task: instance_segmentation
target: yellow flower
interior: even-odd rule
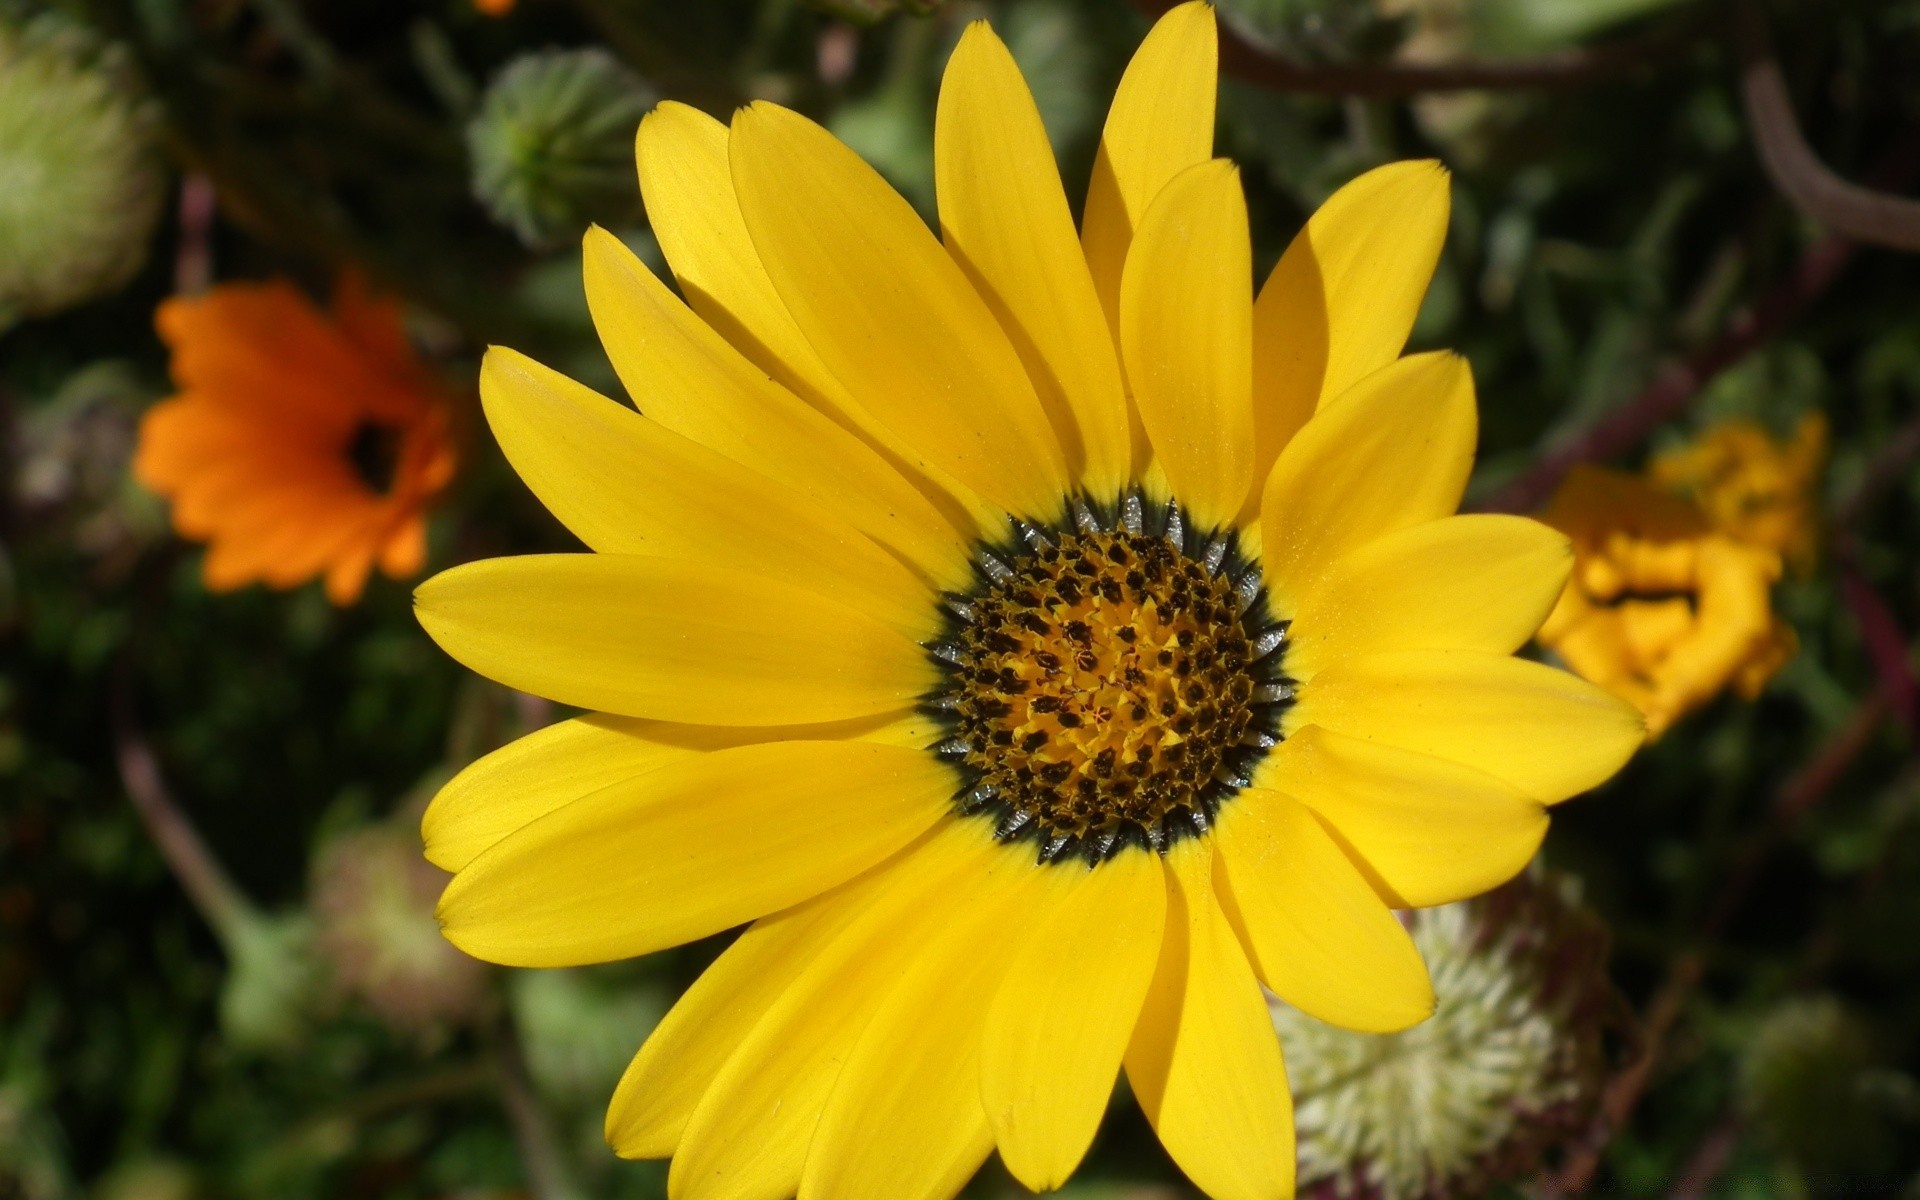
[[[1584,465],[1570,474],[1541,518],[1572,539],[1577,563],[1563,595],[1538,637],[1580,675],[1630,702],[1644,714],[1651,737],[1730,687],[1752,700],[1798,647],[1791,628],[1770,612],[1770,588],[1782,573],[1779,553],[1715,532],[1710,521],[1689,501],[1662,491],[1635,476]]]
[[[1811,569],[1817,551],[1818,523],[1814,492],[1827,455],[1828,429],[1824,414],[1816,412],[1802,417],[1791,440],[1782,441],[1756,422],[1740,420],[1723,422],[1689,443],[1655,457],[1648,476],[1657,485],[1692,497],[1716,529],[1739,541],[1777,551],[1798,575]]]
[[[202,569],[209,590],[232,591],[255,581],[286,589],[323,576],[327,595],[338,606],[355,602],[375,565],[395,579],[420,572],[426,557],[426,511],[455,474],[456,460],[446,396],[408,344],[399,308],[392,300],[371,295],[357,274],[340,277],[331,313],[324,313],[288,281],[225,285],[198,296],[173,298],[160,305],[155,322],[172,351],[171,371],[180,392],[149,410],[142,422],[132,471],[143,485],[173,501],[172,520],[181,536],[210,542]]]
[[[1210,158],[1217,53],[1212,9],[1190,2],[1161,19],[1125,74],[1107,124],[1079,239],[1034,102],[1004,46],[983,23],[969,28],[948,64],[935,127],[942,242],[867,165],[810,120],[762,102],[721,123],[673,103],[648,116],[637,139],[642,193],[686,305],[607,233],[586,240],[588,299],[609,354],[644,417],[504,349],[486,360],[481,393],[494,432],[522,479],[594,552],[475,562],[429,580],[416,597],[422,624],[457,659],[506,684],[594,711],[482,758],[441,792],[423,822],[429,857],[456,874],[440,905],[446,935],[479,958],[538,967],[639,955],[753,922],[664,1019],[617,1087],[606,1134],[624,1157],[671,1157],[674,1196],[946,1198],[994,1151],[1031,1188],[1058,1187],[1086,1153],[1121,1067],[1169,1153],[1202,1189],[1225,1200],[1292,1193],[1291,1101],[1260,983],[1307,1012],[1355,1029],[1399,1030],[1429,1015],[1434,998],[1417,950],[1390,908],[1448,902],[1505,881],[1534,854],[1552,804],[1607,779],[1642,740],[1635,712],[1572,675],[1512,657],[1555,603],[1571,561],[1564,538],[1525,518],[1455,515],[1477,437],[1471,376],[1455,356],[1400,356],[1447,226],[1446,175],[1431,163],[1398,164],[1361,177],[1319,211],[1254,299],[1245,204],[1233,166]]]

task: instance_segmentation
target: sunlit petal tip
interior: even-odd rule
[[[1565,537],[1533,519],[1499,514],[1470,514],[1423,523],[1382,536],[1337,560],[1303,600],[1289,635],[1288,671],[1296,680],[1308,681],[1321,667],[1344,658],[1401,649],[1471,650],[1492,654],[1512,654],[1535,635],[1559,599],[1572,565],[1571,544]]]
[[[523,691],[601,712],[702,724],[785,725],[876,715],[908,706],[935,682],[923,651],[912,640],[843,602],[780,582],[709,564],[628,554],[555,554],[481,560],[444,571],[416,591],[415,616],[436,644],[472,670]]]
[[[1202,526],[1223,527],[1231,523],[1249,492],[1253,476],[1251,253],[1244,197],[1237,168],[1229,160],[1212,158],[1176,174],[1148,208],[1129,251],[1121,288],[1121,345],[1139,414],[1156,456],[1176,494]]]
[[[949,474],[1008,513],[1044,518],[1054,515],[1069,485],[1065,454],[1017,353],[990,308],[914,209],[881,175],[824,127],[792,111],[760,100],[736,113],[729,148],[730,172],[746,229],[779,297],[818,357],[865,411],[917,460]]]
[[[1610,780],[1643,744],[1647,725],[1635,707],[1568,672],[1529,660],[1464,651],[1398,651],[1349,660],[1320,672],[1289,716],[1289,734],[1307,724],[1464,764],[1500,778],[1550,806]]]
[[[1166,890],[1163,866],[1156,855],[1137,850],[1124,853],[1092,872],[1055,873],[1038,915],[988,1008],[981,1052],[981,1096],[1007,1169],[1033,1192],[1050,1191],[1066,1183],[1092,1143],[1156,965],[1165,922]]]
[[[701,938],[808,900],[850,880],[920,836],[942,816],[953,781],[944,766],[915,748],[826,739],[748,744],[682,759],[622,784],[608,786],[555,810],[484,851],[447,886],[440,908],[445,933],[468,953],[487,962],[534,967],[569,966],[627,958]],[[727,839],[709,837],[716,823],[737,831]],[[677,847],[673,855],[658,854],[660,846]]]
[[[1218,35],[1212,6],[1195,1],[1173,8],[1159,19],[1136,51],[1117,88],[1102,135],[1087,194],[1082,229],[1083,250],[1108,321],[1117,331],[1123,268],[1134,232],[1158,192],[1179,172],[1210,157],[1214,131],[1218,82]]]
[[[1256,776],[1255,786],[1296,796],[1313,811],[1390,908],[1424,908],[1477,896],[1513,878],[1533,859],[1550,823],[1544,804],[1486,771],[1446,759],[1341,735],[1315,725],[1295,731],[1271,754]]]
[[[1004,328],[1024,366],[1076,478],[1095,493],[1110,494],[1125,484],[1132,451],[1123,389],[1113,341],[1083,255],[1048,133],[1017,62],[991,29],[978,22],[962,38],[943,74],[935,123],[934,155],[936,192],[942,243]]]
[[[1163,36],[1202,36],[1210,34],[1217,40],[1217,18],[1212,0],[1186,0],[1167,11],[1155,24],[1148,37],[1159,35],[1162,29],[1167,31]]]
[[[1288,619],[1335,561],[1383,535],[1455,514],[1472,467],[1478,431],[1471,371],[1465,359],[1447,352],[1428,352],[1399,359],[1367,375],[1308,420],[1282,449],[1264,483],[1261,506],[1263,559],[1277,618]],[[1379,487],[1378,480],[1394,480],[1393,487]]]
[[[1408,1028],[1431,1015],[1435,1001],[1427,970],[1409,935],[1365,875],[1333,837],[1322,820],[1294,796],[1249,789],[1224,814],[1218,832],[1217,883],[1257,973],[1270,990],[1310,1014],[1346,1028],[1382,1033]]]

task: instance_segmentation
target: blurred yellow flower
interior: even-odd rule
[[[1769,547],[1746,544],[1718,531],[1696,506],[1633,475],[1583,465],[1572,472],[1540,518],[1570,537],[1577,560],[1567,588],[1537,637],[1578,674],[1634,704],[1646,717],[1649,737],[1657,737],[1681,717],[1729,688],[1752,699],[1797,647],[1793,631],[1770,611],[1770,589],[1781,573],[1781,556]]]
[[[1781,440],[1755,421],[1735,420],[1716,425],[1691,442],[1656,456],[1649,469],[1649,477],[1656,485],[1691,497],[1716,529],[1738,541],[1777,551],[1797,575],[1810,570],[1818,549],[1818,518],[1815,491],[1828,451],[1828,427],[1824,414],[1816,412],[1803,416],[1790,440]]]
[[[180,393],[151,408],[143,420],[132,470],[141,484],[172,501],[172,520],[181,536],[210,543],[202,567],[207,588],[225,592],[256,582],[287,589],[324,575],[327,597],[339,606],[355,602],[375,565],[394,579],[418,573],[426,560],[426,509],[454,475],[455,463],[448,408],[439,386],[408,344],[397,303],[370,294],[356,274],[340,279],[331,313],[322,313],[299,289],[284,281],[219,286],[202,295],[169,299],[156,312],[157,328],[172,350],[171,371]]]
[[[1435,163],[1397,163],[1362,176],[1327,201],[1255,296],[1245,199],[1233,164],[1212,158],[1218,45],[1212,8],[1188,2],[1158,22],[1119,83],[1078,236],[1037,107],[1008,50],[983,22],[969,27],[946,67],[935,127],[941,241],[871,168],[814,122],[764,101],[736,111],[730,128],[682,104],[657,108],[637,139],[641,189],[679,294],[607,232],[589,233],[584,274],[593,319],[639,414],[506,349],[485,359],[481,400],[508,461],[592,552],[480,561],[437,575],[416,593],[421,624],[457,660],[509,686],[591,710],[475,762],[438,795],[422,823],[430,859],[456,874],[439,906],[446,936],[478,958],[551,967],[639,955],[753,922],[665,1018],[621,1079],[606,1122],[624,1157],[670,1157],[673,1195],[936,1200],[954,1195],[993,1150],[1033,1190],[1059,1188],[1089,1149],[1120,1069],[1175,1162],[1219,1200],[1293,1193],[1292,1102],[1261,984],[1316,1017],[1363,1031],[1401,1030],[1430,1015],[1434,995],[1417,949],[1391,908],[1447,903],[1507,880],[1535,853],[1552,804],[1609,778],[1642,741],[1638,714],[1572,675],[1514,657],[1556,601],[1572,559],[1564,538],[1522,517],[1457,515],[1478,425],[1469,369],[1446,353],[1400,357],[1447,230],[1448,179]]]

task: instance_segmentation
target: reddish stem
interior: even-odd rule
[[[1905,727],[1916,739],[1920,739],[1920,700],[1909,661],[1908,639],[1890,606],[1867,578],[1850,548],[1843,548],[1839,558],[1839,571],[1842,594],[1859,630],[1866,651],[1875,671],[1880,692]]]
[[[1660,375],[1634,399],[1543,454],[1532,467],[1475,506],[1482,511],[1524,513],[1540,508],[1574,465],[1611,458],[1639,445],[1652,431],[1690,406],[1714,378],[1781,333],[1832,284],[1855,252],[1855,244],[1836,236],[1826,236],[1809,248],[1789,274],[1748,311],[1735,318],[1717,340]]]
[[[1638,1049],[1608,1082],[1596,1121],[1558,1173],[1545,1185],[1544,1195],[1559,1197],[1580,1196],[1590,1187],[1609,1141],[1626,1125],[1648,1087],[1671,1032],[1705,976],[1705,962],[1701,948],[1718,940],[1751,892],[1770,853],[1796,829],[1806,814],[1832,789],[1873,738],[1888,713],[1887,699],[1877,690],[1855,709],[1847,721],[1775,794],[1768,821],[1747,841],[1706,913],[1691,947],[1675,955],[1664,981],[1648,1005]]]

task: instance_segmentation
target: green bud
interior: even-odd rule
[[[1300,1194],[1336,1200],[1417,1200],[1485,1194],[1489,1186],[1533,1171],[1544,1150],[1585,1128],[1605,1072],[1602,1039],[1613,997],[1603,969],[1607,939],[1597,920],[1576,904],[1570,885],[1550,878],[1523,878],[1475,900],[1404,914],[1434,983],[1438,1006],[1432,1018],[1399,1034],[1373,1035],[1334,1028],[1277,1001],[1271,1003],[1295,1096]]]
[[[634,981],[631,972],[618,968],[519,970],[509,977],[509,996],[512,1016],[524,1048],[529,1073],[537,1089],[550,1100],[569,1107],[587,1107],[601,1102],[616,1082],[624,1064],[666,1012],[667,998],[656,987]]]
[[[224,940],[230,963],[219,999],[220,1025],[229,1043],[248,1051],[278,1053],[298,1049],[315,1013],[319,965],[312,952],[312,924],[304,912],[266,916],[248,912],[235,921]]]
[[[23,318],[50,314],[120,288],[140,269],[163,200],[164,176],[155,147],[155,111],[133,77],[124,48],[103,46],[67,22],[48,15],[18,25],[0,21],[0,181],[0,331]]]
[[[1221,20],[1229,29],[1251,43],[1300,63],[1344,63],[1375,60],[1391,55],[1405,35],[1406,23],[1400,16],[1385,15],[1376,0],[1217,0]]]
[[[439,1024],[468,1022],[482,1015],[488,1006],[487,967],[446,942],[433,915],[436,902],[450,876],[422,858],[416,833],[395,825],[372,825],[331,838],[316,858],[310,902],[317,924],[317,946],[340,988],[397,1031],[418,1033]]]
[[[1793,997],[1768,1012],[1743,1042],[1737,1091],[1743,1111],[1766,1146],[1806,1174],[1858,1195],[1878,1191],[1872,1180],[1896,1161],[1902,1124],[1920,1119],[1920,1088],[1911,1077],[1881,1065],[1872,1036],[1866,1026],[1831,995]]]
[[[524,55],[512,61],[493,79],[467,131],[474,194],[496,220],[510,228],[529,246],[549,246],[577,238],[591,222],[621,223],[636,215],[638,197],[633,164],[633,144],[638,122],[655,100],[651,88],[602,48],[567,51],[551,50]]]
[[[92,1186],[93,1200],[193,1200],[205,1194],[193,1170],[185,1163],[168,1159],[144,1158],[116,1166]]]

